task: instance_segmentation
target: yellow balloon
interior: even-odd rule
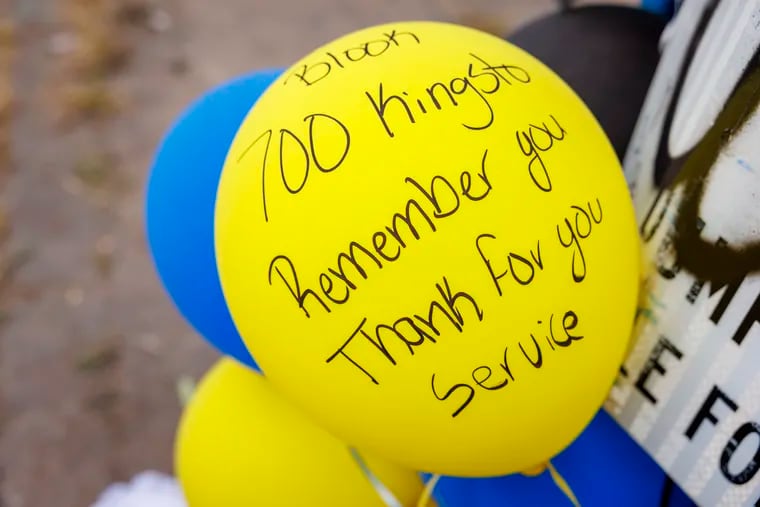
[[[305,506],[351,506],[388,507],[381,495],[385,488],[402,506],[414,506],[422,494],[424,485],[417,474],[365,453],[357,461],[347,446],[304,417],[302,413],[274,391],[263,376],[229,359],[223,359],[211,369],[198,387],[182,417],[177,434],[175,448],[176,472],[190,507]],[[369,470],[363,471],[360,461]]]
[[[501,475],[535,467],[561,451],[581,432],[602,404],[622,361],[634,318],[638,287],[639,245],[632,203],[614,150],[590,111],[563,81],[535,58],[501,39],[469,28],[434,22],[399,22],[353,32],[316,50],[285,71],[252,108],[231,146],[218,190],[216,213],[216,248],[222,286],[238,330],[272,383],[338,437],[416,469],[459,476]]]

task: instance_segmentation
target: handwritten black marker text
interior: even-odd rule
[[[461,123],[465,128],[473,130],[482,130],[491,126],[495,118],[494,109],[487,97],[514,84],[526,84],[530,82],[530,76],[524,68],[510,64],[491,65],[477,55],[469,53],[475,63],[469,63],[464,75],[431,81],[424,89],[411,92],[404,90],[386,90],[382,82],[378,84],[376,92],[365,91],[365,95],[381,123],[386,134],[392,138],[396,135],[393,126],[399,123],[406,124],[415,124],[420,114],[424,115],[430,112],[459,107],[461,101],[469,97],[479,102],[480,110],[475,117],[469,118]],[[470,112],[476,108],[467,108]]]
[[[399,32],[393,30],[389,33],[382,33],[379,38],[350,47],[336,54],[332,52],[325,52],[324,59],[302,65],[296,70],[292,71],[282,84],[288,85],[292,77],[306,86],[313,85],[329,76],[335,69],[342,69],[351,64],[364,60],[378,57],[386,53],[389,49],[402,46],[402,42],[409,43],[413,41],[419,44],[420,40],[416,34],[406,31]]]
[[[453,182],[441,175],[434,176],[426,186],[408,176],[404,181],[413,188],[415,196],[408,199],[401,211],[394,213],[390,219],[390,224],[372,233],[369,242],[350,241],[346,249],[338,254],[335,267],[330,267],[316,277],[317,286],[302,286],[295,263],[285,254],[274,256],[269,266],[268,279],[271,286],[278,278],[307,318],[311,317],[310,308],[322,308],[326,313],[331,313],[331,306],[345,304],[349,299],[351,292],[358,289],[359,282],[368,278],[372,269],[382,269],[389,263],[396,261],[413,240],[420,240],[423,231],[432,233],[437,231],[436,221],[454,215],[464,203],[480,201],[488,196],[492,188],[486,169],[488,150],[485,150],[480,161],[480,170],[474,173],[465,170],[460,173],[459,181]]]

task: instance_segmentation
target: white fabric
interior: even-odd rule
[[[181,488],[174,478],[158,472],[146,471],[137,475],[128,483],[118,483],[110,485],[90,507],[187,507]]]

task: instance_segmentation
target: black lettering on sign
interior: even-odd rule
[[[445,275],[440,283],[435,284],[437,294],[436,298],[430,301],[426,314],[422,315],[416,314],[403,316],[397,319],[391,324],[377,324],[372,331],[366,331],[367,318],[363,319],[338,349],[325,360],[328,364],[339,358],[345,359],[375,384],[379,384],[378,380],[357,358],[357,354],[380,353],[387,362],[394,366],[398,363],[386,344],[402,342],[411,356],[415,355],[415,348],[421,346],[427,341],[434,344],[441,335],[441,323],[447,324],[461,334],[465,325],[465,315],[462,310],[470,310],[479,321],[483,321],[484,313],[473,296],[463,291],[453,291]]]
[[[361,280],[367,280],[374,270],[382,270],[386,265],[399,259],[403,249],[407,248],[413,240],[420,240],[424,231],[437,232],[436,221],[452,216],[464,203],[481,201],[490,194],[492,187],[486,169],[488,150],[484,150],[480,163],[480,171],[462,171],[454,183],[442,175],[435,175],[427,186],[410,177],[404,179],[415,191],[416,196],[407,200],[403,211],[394,213],[390,219],[390,225],[371,234],[366,246],[358,241],[350,241],[347,248],[337,254],[336,265],[317,275],[318,289],[301,286],[294,262],[285,255],[278,255],[269,264],[269,284],[273,285],[273,272],[279,274],[279,279],[307,318],[311,318],[311,313],[306,305],[314,306],[318,303],[327,313],[331,313],[331,305],[341,305],[348,302],[352,291],[358,290]]]
[[[694,304],[706,282],[705,280],[695,279],[693,283],[688,292],[686,298],[689,303]],[[727,241],[723,238],[719,236],[716,242],[716,247],[723,247],[727,246]],[[704,228],[704,222],[700,220],[700,231],[703,226]],[[711,287],[713,287],[717,284],[711,282]],[[680,266],[678,266],[678,270],[680,271]],[[711,289],[711,296],[713,291]]]
[[[279,169],[281,183],[289,194],[298,194],[306,185],[312,163],[321,173],[329,173],[340,167],[348,154],[351,142],[351,138],[348,128],[340,120],[326,113],[313,113],[304,117],[304,122],[308,122],[308,133],[306,142],[290,130],[283,128],[279,129]],[[269,152],[273,135],[273,129],[268,129],[256,138],[242,151],[237,160],[238,164],[242,162],[262,139],[266,140],[261,157],[262,204],[265,221],[269,222],[269,216],[267,204],[267,167]],[[314,140],[319,138],[340,139],[338,153],[325,153],[325,148]],[[291,160],[286,156],[286,152],[296,152],[300,154],[300,163],[287,165],[284,160]],[[315,135],[318,125],[321,132]]]
[[[685,431],[685,436],[691,441],[701,426],[705,419],[709,421],[715,426],[719,422],[717,416],[711,411],[718,400],[722,401],[730,410],[734,412],[738,409],[738,405],[721,390],[717,386],[713,386],[705,401],[700,408],[692,421]]]
[[[656,404],[657,400],[646,385],[652,373],[655,371],[664,377],[666,370],[661,360],[664,353],[667,352],[679,360],[683,357],[683,353],[664,336],[660,336],[658,341],[653,348],[651,353],[638,378],[635,385],[639,392],[652,403]]]
[[[665,236],[662,242],[658,245],[655,260],[658,273],[665,279],[669,280],[674,279],[676,275],[680,272],[681,266],[676,262],[675,258],[674,247],[676,240],[677,232],[670,230]],[[699,218],[697,226],[701,232],[704,227],[706,222]],[[720,236],[715,244],[719,246],[727,244]],[[666,265],[664,260],[668,257],[672,257],[671,265]],[[672,255],[667,255],[672,252]]]
[[[321,60],[301,65],[297,70],[293,70],[284,81],[284,86],[293,78],[306,86],[311,86],[326,78],[336,69],[345,69],[348,64],[378,57],[384,54],[391,48],[400,47],[402,43],[409,44],[413,41],[419,44],[421,39],[413,32],[393,30],[389,33],[382,33],[379,38],[350,47],[336,54],[332,52],[326,52]]]
[[[555,142],[563,141],[567,132],[560,124],[554,115],[549,115],[554,125],[549,127],[545,121],[541,125],[529,124],[528,129],[518,130],[515,133],[517,144],[521,151],[529,160],[527,168],[532,181],[541,191],[548,192],[552,191],[552,184],[550,176],[542,155],[550,150],[555,146]]]
[[[760,293],[758,295],[737,329],[732,339],[737,345],[741,345],[754,324],[760,323]]]
[[[576,283],[582,282],[585,278],[587,274],[587,264],[581,242],[590,236],[594,226],[602,223],[603,215],[600,200],[596,198],[597,208],[595,212],[591,203],[587,202],[585,207],[573,205],[571,208],[574,212],[574,218],[565,217],[562,224],[556,226],[557,236],[560,244],[564,247],[572,250],[571,266],[571,270],[573,278]]]
[[[485,233],[476,237],[475,244],[478,253],[486,268],[499,296],[503,294],[500,280],[510,273],[514,281],[521,285],[529,285],[533,280],[537,270],[543,270],[540,241],[536,241],[536,250],[530,249],[528,255],[521,255],[514,252],[507,253],[501,264],[502,268],[496,271],[493,265],[492,257],[485,253],[486,248],[485,244],[491,242],[489,240],[496,240],[496,235]]]
[[[745,423],[738,428],[723,450],[720,459],[720,467],[724,477],[734,484],[739,485],[745,484],[752,480],[760,467],[760,424],[752,421]],[[751,435],[755,436],[755,444],[756,448],[753,456],[739,472],[735,473],[730,470],[731,460],[737,450],[746,440]]]
[[[469,63],[466,74],[431,81],[423,90],[418,90],[411,95],[407,90],[387,91],[382,82],[377,84],[377,93],[365,91],[366,96],[385,132],[391,138],[395,137],[395,123],[411,125],[416,124],[419,114],[425,115],[436,111],[460,107],[463,101],[468,99],[476,101],[480,109],[475,118],[461,122],[462,126],[470,130],[481,130],[489,128],[495,120],[494,109],[488,97],[506,86],[511,86],[515,83],[526,84],[532,79],[526,70],[515,65],[491,65],[477,55],[469,53],[474,62]],[[463,108],[470,112],[476,108]]]
[[[667,257],[667,253],[671,248],[674,240],[672,234],[668,234],[658,246],[655,258],[655,262],[657,270],[661,277],[668,280],[675,278],[681,268],[673,261],[671,265],[669,266],[665,264],[665,260]]]
[[[698,279],[720,284],[728,283],[760,270],[760,243],[756,234],[743,244],[719,248],[701,234],[699,213],[704,207],[705,196],[717,168],[722,165],[717,162],[722,154],[728,152],[731,141],[744,130],[760,105],[760,66],[754,65],[749,66],[710,128],[694,149],[675,160],[669,160],[667,156],[667,132],[662,136],[660,144],[660,155],[664,155],[664,163],[658,165],[665,170],[658,186],[663,187],[662,193],[679,196],[676,206],[669,207],[668,213],[672,216],[672,227],[676,231],[674,248],[677,264]]]
[[[469,383],[469,379],[453,384],[445,393],[436,386],[436,375],[432,374],[431,387],[435,398],[440,401],[446,401],[454,394],[458,392],[467,396],[458,396],[459,403],[456,407],[451,416],[456,417],[473,402],[476,394],[480,392],[494,392],[501,391],[516,380],[507,357],[509,346],[505,346],[503,354],[503,360],[499,363],[498,374],[494,373],[494,368],[488,365],[479,365],[472,370],[471,377],[474,386]],[[564,337],[555,338],[553,314],[548,319],[548,333],[545,338],[550,347],[551,351],[556,351],[555,344],[561,348],[569,346],[572,342],[580,340],[584,337],[578,334],[571,334],[578,324],[579,319],[577,314],[571,310],[567,310],[561,320]],[[545,359],[550,352],[544,351],[534,333],[529,333],[530,340],[523,344],[523,340],[518,340],[518,346],[525,361],[537,370],[546,366]],[[544,322],[540,320],[536,322],[540,325]],[[483,391],[478,390],[475,386],[480,387]]]
[[[663,190],[658,194],[644,218],[640,227],[641,236],[643,241],[647,243],[651,241],[656,233],[659,229],[663,221],[672,201],[674,193],[668,190]],[[650,223],[654,216],[654,224]],[[656,210],[657,212],[655,217]]]
[[[719,324],[723,315],[737,294],[740,287],[746,279],[747,274],[736,279],[724,282],[718,281],[705,282],[704,280],[695,280],[687,294],[686,299],[693,304],[695,303],[705,284],[709,286],[708,294],[711,298],[720,291],[725,289],[710,315],[710,319],[714,324]],[[731,340],[738,345],[742,344],[754,325],[760,322],[760,294],[758,294],[734,333]],[[716,247],[727,248],[727,243],[720,237],[716,243]]]

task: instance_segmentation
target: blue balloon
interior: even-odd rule
[[[170,130],[160,146],[151,171],[147,188],[146,207],[147,236],[151,253],[161,281],[180,312],[199,333],[220,351],[254,368],[259,369],[243,342],[234,324],[222,292],[216,262],[214,243],[214,212],[217,188],[228,149],[241,123],[258,98],[281,73],[283,69],[267,69],[229,82],[205,94],[186,110]]]
[[[618,507],[685,507],[695,505],[680,489],[672,485],[664,472],[640,446],[604,411],[600,411],[592,422],[574,443],[551,462],[565,479],[583,507],[604,506],[614,505]],[[517,475],[483,479],[442,477],[434,490],[434,496],[440,507],[521,507],[525,505],[571,507],[572,503],[555,484],[548,471],[536,477]],[[557,425],[562,424],[561,415],[557,420]]]

